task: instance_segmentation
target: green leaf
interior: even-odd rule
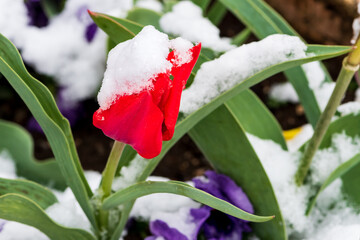
[[[252,227],[257,236],[263,239],[287,239],[285,229],[285,225],[272,186],[262,165],[247,137],[241,121],[247,116],[242,116],[238,118],[239,114],[234,114],[235,109],[237,104],[241,109],[242,105],[247,105],[247,102],[242,102],[242,97],[250,96],[250,93],[243,95],[242,94],[247,91],[243,91],[239,96],[231,99],[232,102],[229,107],[227,102],[210,114],[189,131],[190,136],[214,168],[218,171],[228,176],[236,182],[245,192],[253,205],[257,215],[276,215],[273,221],[262,224],[254,224]],[[264,116],[263,112],[259,112],[258,119]],[[271,128],[271,121],[268,127]],[[252,118],[244,121],[246,122]]]
[[[221,3],[222,2],[216,1],[210,8],[207,14],[207,18],[215,25],[219,25],[225,16],[227,12],[227,11],[226,7]]]
[[[200,7],[203,11],[203,12],[207,9],[211,2],[211,0],[192,0],[192,2]]]
[[[246,42],[246,40],[250,37],[251,33],[251,30],[248,28],[246,28],[243,30],[233,38],[232,43],[233,44],[239,46]]]
[[[77,200],[95,229],[98,228],[92,206],[89,199],[92,195],[91,190],[85,178],[76,150],[69,123],[67,119],[62,116],[55,103],[55,101],[49,90],[40,82],[31,76],[27,71],[22,61],[20,54],[12,43],[2,35],[0,33],[0,71],[20,96],[28,107],[42,128],[49,142],[58,164],[67,184],[72,190]]]
[[[159,30],[161,29],[160,26],[159,22],[161,17],[161,14],[152,10],[148,9],[140,8],[134,8],[128,12],[127,19],[145,26],[148,25],[152,25]]]
[[[244,130],[249,133],[263,139],[270,139],[275,142],[279,144],[284,150],[287,150],[286,142],[282,133],[282,130],[279,124],[272,114],[262,102],[252,91],[248,90],[244,90],[239,94],[225,103],[226,106],[231,113],[241,125]]]
[[[63,10],[66,2],[66,0],[40,0],[40,2],[43,8],[46,13],[47,16],[50,17],[56,16],[58,14]],[[29,1],[31,0],[27,0],[25,1]]]
[[[0,197],[0,218],[11,221],[14,221],[28,225],[36,228],[48,236],[51,240],[95,240],[94,236],[84,230],[78,229],[67,228],[59,225],[46,215],[46,213],[41,209],[39,205],[32,200],[17,194],[7,194]]]
[[[0,151],[5,150],[9,152],[12,158],[15,162],[17,171],[17,175],[24,177],[42,184],[51,186],[61,190],[65,190],[66,186],[65,180],[62,175],[59,167],[55,160],[38,161],[33,158],[33,151],[34,147],[33,141],[30,134],[23,128],[21,126],[11,122],[0,120]]]
[[[235,217],[249,221],[256,222],[264,222],[273,219],[273,216],[263,217],[254,215],[246,212],[223,200],[217,198],[203,191],[186,184],[182,182],[173,181],[163,182],[159,182],[148,181],[144,182],[138,183],[117,192],[112,195],[104,200],[102,208],[106,210],[116,207],[121,204],[125,203],[140,197],[155,193],[170,193],[185,196],[194,199],[194,200],[206,205]]]
[[[351,176],[353,175],[352,173],[348,183],[345,185],[346,189],[349,183],[351,187],[348,189],[348,193],[350,191],[352,195],[356,195],[355,199],[360,199],[360,194],[358,193],[359,189],[360,188],[355,186],[358,185],[358,180],[360,179],[358,176],[360,172],[359,170],[360,162],[360,154],[357,154],[349,160],[345,162],[336,168],[322,184],[320,188],[317,191],[315,195],[311,200],[308,205],[308,207],[306,211],[306,215],[310,214],[312,210],[316,203],[316,201],[319,195],[333,182],[337,179],[343,176],[356,166],[358,166],[354,169],[357,175],[355,177]]]
[[[298,35],[294,29],[277,13],[267,4],[261,0],[218,0],[222,3],[240,20],[260,39],[264,38],[272,34],[280,33],[297,36]],[[313,92],[309,85],[307,78],[304,71],[301,67],[298,67],[285,71],[286,76],[295,89],[304,108],[307,118],[314,128],[321,113],[317,101]],[[332,81],[324,66],[322,67],[326,74],[327,81]]]
[[[49,190],[41,185],[37,184],[37,183],[26,180],[20,179],[12,180],[8,179],[0,178],[0,196],[10,193],[15,193],[21,195],[30,199],[37,203],[42,209],[45,209],[56,202],[58,202],[54,194]]]

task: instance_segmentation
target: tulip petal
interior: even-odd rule
[[[99,109],[94,113],[93,120],[94,125],[99,128],[109,137],[116,140],[130,145],[143,157],[149,159],[157,156],[161,152],[162,142],[162,136],[161,131],[164,118],[163,114],[160,110],[154,103],[152,97],[148,91],[144,91],[138,94],[122,96],[118,97],[116,101],[106,110]]]
[[[192,55],[192,59],[190,62],[183,64],[179,66],[174,66],[171,71],[170,75],[171,74],[173,78],[172,82],[173,84],[163,112],[164,114],[164,122],[162,131],[163,135],[163,140],[167,141],[171,139],[174,133],[175,126],[178,116],[180,104],[181,96],[183,90],[194,66],[199,56],[201,48],[201,42],[199,44],[190,49]],[[175,59],[174,50],[169,55],[168,59],[170,60]]]

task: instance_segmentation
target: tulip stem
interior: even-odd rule
[[[103,194],[103,199],[109,196],[111,192],[112,183],[115,176],[115,173],[122,153],[125,146],[125,144],[121,142],[115,141],[110,154],[105,168],[102,175],[101,189]]]
[[[111,194],[112,185],[115,175],[118,164],[124,148],[125,144],[121,142],[115,141],[114,143],[110,154],[105,168],[102,175],[102,179],[100,187],[102,193],[101,198],[102,201]],[[99,218],[101,226],[101,230],[106,230],[108,225],[108,211],[105,211],[100,209],[99,212]]]
[[[348,86],[355,72],[359,69],[358,65],[353,65],[354,61],[349,61],[350,57],[344,59],[343,63],[342,68],[337,79],[335,88],[330,98],[324,111],[321,115],[317,123],[313,136],[307,144],[298,169],[295,176],[296,185],[300,186],[302,185],[309,170],[311,162],[322,141],[325,134],[330,124],[332,118],[341,102],[342,98],[345,93]],[[358,57],[358,55],[355,56]]]

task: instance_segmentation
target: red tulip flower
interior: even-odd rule
[[[161,151],[162,145],[162,141],[167,141],[172,138],[179,111],[181,95],[186,83],[197,60],[201,49],[201,43],[187,50],[192,60],[182,64],[178,60],[179,57],[176,50],[171,51],[167,57],[167,61],[171,63],[172,67],[165,72],[157,74],[148,81],[152,81],[152,87],[147,87],[140,91],[133,94],[128,94],[116,95],[110,106],[106,109],[99,108],[94,114],[93,119],[94,126],[101,129],[107,136],[117,141],[123,142],[132,146],[142,157],[150,159],[156,157]]]

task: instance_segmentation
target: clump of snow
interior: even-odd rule
[[[300,154],[296,152],[291,153],[282,149],[279,145],[270,140],[263,140],[247,133],[247,135],[259,158],[273,186],[283,216],[286,221],[289,234],[293,232],[302,232],[309,229],[308,219],[304,214],[306,208],[309,189],[307,186],[296,188],[294,176],[297,170],[297,164]]]
[[[159,1],[155,0],[140,0],[136,2],[136,6],[139,7],[149,9],[158,12],[162,12],[163,7],[161,3]]]
[[[316,61],[312,62],[302,65],[302,67],[309,82],[309,87],[313,90],[318,104],[321,110],[324,110],[330,97],[332,92],[335,87],[335,83],[333,82],[326,82],[326,76],[324,71],[321,67],[320,62]]]
[[[285,102],[298,103],[299,101],[299,99],[295,90],[291,84],[287,82],[283,82],[285,83],[276,83],[271,86],[269,93],[269,98],[272,99],[273,99],[279,102]]]
[[[294,181],[294,177],[301,154],[298,152],[291,152],[285,151],[277,144],[269,140],[263,140],[249,134],[247,135],[264,167],[272,184],[286,223],[288,234],[296,239],[318,240],[323,239],[336,240],[340,238],[347,239],[358,239],[360,226],[360,217],[353,208],[349,207],[341,191],[341,178],[334,181],[325,191],[320,194],[316,205],[311,215],[307,217],[304,215],[309,198],[314,194],[312,186],[322,183],[338,165],[348,160],[356,154],[360,152],[360,137],[351,138],[342,133],[334,135],[330,148],[319,150],[313,161],[311,168],[310,184],[301,187],[297,187]],[[348,235],[344,238],[345,231]],[[327,234],[331,230],[331,234]]]
[[[112,189],[116,191],[123,189],[137,182],[137,181],[144,169],[147,165],[147,160],[143,158],[139,155],[135,155],[137,156],[130,162],[129,166],[123,166],[120,171],[120,176],[115,178],[113,182]]]
[[[350,102],[340,105],[337,109],[341,114],[341,116],[349,115],[350,114],[354,114],[356,115],[360,113],[360,102],[356,101],[352,102]]]
[[[228,51],[236,46],[230,44],[230,39],[226,38],[220,38],[220,32],[218,28],[209,21],[209,19],[203,17],[201,8],[196,5],[190,1],[182,1],[173,6],[172,12],[164,14],[160,20],[161,29],[170,34],[180,36],[184,38],[193,42],[201,42],[203,47],[207,47],[219,52]]]
[[[16,167],[14,162],[11,157],[10,153],[6,150],[2,150],[0,153],[0,167],[1,165],[0,172],[0,178],[14,179],[17,178],[16,171]]]
[[[167,223],[170,227],[175,228],[189,238],[187,239],[192,239],[191,234],[193,233],[196,226],[194,222],[192,222],[192,218],[190,214],[190,209],[194,208],[198,208],[202,205],[194,201],[189,198],[173,194],[162,193],[158,193],[145,196],[137,199],[131,212],[131,216],[140,219],[144,220],[149,221],[161,220]],[[156,181],[168,181],[168,179],[161,177],[150,176],[147,180]]]
[[[355,101],[360,102],[360,88],[358,88],[355,93]]]
[[[158,74],[167,72],[172,68],[173,64],[181,65],[191,60],[191,54],[189,50],[193,45],[189,42],[183,39],[178,38],[174,40],[169,40],[167,35],[158,31],[152,26],[145,26],[139,34],[132,39],[119,44],[109,52],[107,64],[107,68],[105,72],[102,86],[98,95],[98,100],[99,104],[102,109],[107,109],[118,96],[135,94],[140,92],[145,89],[151,89],[153,86],[153,80]],[[178,57],[175,62],[168,61],[167,58],[169,52],[173,47]]]
[[[326,77],[325,73],[321,67],[320,62],[312,62],[302,65],[302,67],[309,82],[309,87],[313,91],[318,104],[320,109],[324,110],[329,99],[335,86],[335,82],[326,82]],[[276,100],[280,102],[285,102],[298,103],[299,101],[298,95],[293,87],[290,83],[286,82],[286,83],[275,84],[271,87],[269,96],[272,99]]]
[[[286,61],[306,57],[306,45],[297,37],[279,34],[274,34],[260,41],[247,44],[227,52],[217,59],[202,64],[196,75],[194,82],[188,89],[184,90],[180,107],[180,111],[186,114],[189,114],[210,101],[221,93],[239,83],[254,74],[270,66]]]
[[[290,152],[292,152],[296,151],[307,141],[312,137],[314,131],[311,125],[309,124],[307,124],[301,127],[301,131],[292,139],[287,141],[287,145]]]
[[[312,179],[313,183],[321,183],[325,181],[332,171],[336,169],[336,167],[345,162],[360,152],[360,138],[358,137],[352,138],[343,133],[340,134],[335,134],[332,138],[332,143],[331,147],[323,150],[318,151],[314,157],[312,164]]]
[[[101,31],[97,31],[95,37],[91,42],[87,42],[85,36],[86,27],[92,21],[87,14],[86,9],[111,14],[122,17],[126,16],[126,11],[133,6],[132,0],[125,0],[121,1],[113,0],[98,1],[94,0],[68,0],[63,11],[58,15],[51,18],[48,26],[42,28],[38,28],[33,26],[28,26],[28,20],[26,8],[23,1],[0,0],[0,32],[13,41],[16,46],[20,49],[23,59],[34,67],[39,72],[54,77],[54,79],[64,90],[64,94],[69,102],[76,102],[92,96],[94,94],[100,83],[104,68],[106,56],[106,35]]]

